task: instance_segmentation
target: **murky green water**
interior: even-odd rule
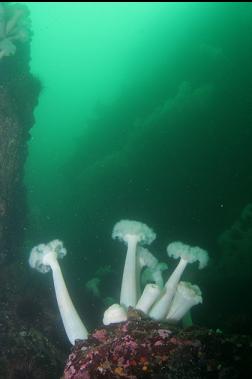
[[[159,236],[152,249],[160,260],[166,261],[166,245],[173,240],[180,240],[201,246],[208,250],[211,257],[210,268],[196,276],[204,293],[204,304],[195,312],[195,317],[217,325],[230,314],[241,315],[251,312],[251,298],[246,289],[251,285],[252,215],[240,216],[244,207],[252,202],[252,161],[251,157],[252,125],[252,7],[249,3],[40,3],[30,2],[29,6],[33,23],[32,70],[42,81],[44,87],[36,113],[36,122],[29,145],[29,156],[26,166],[26,181],[30,211],[26,242],[28,249],[35,244],[55,238],[63,239],[70,253],[63,265],[69,280],[76,289],[76,297],[81,295],[86,282],[92,279],[98,269],[111,264],[111,271],[102,282],[101,297],[118,296],[119,287],[124,258],[123,248],[110,239],[114,223],[123,218],[137,219],[151,225]]]

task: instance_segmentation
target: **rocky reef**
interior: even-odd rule
[[[9,265],[0,265],[0,285],[1,289],[0,298],[0,378],[11,379],[50,379],[59,378],[62,372],[67,353],[67,348],[63,340],[60,344],[60,338],[57,334],[57,318],[56,313],[53,313],[53,307],[43,298],[41,291],[39,301],[37,295],[39,290],[36,284],[31,288],[29,275],[23,267],[15,264]]]
[[[29,132],[34,124],[34,110],[38,102],[39,95],[41,88],[41,82],[30,72],[30,38],[31,32],[28,20],[29,11],[25,6],[17,5],[10,3],[0,3],[0,262],[9,257],[16,255],[22,242],[26,211],[25,202],[25,191],[23,183],[23,170],[25,161],[27,154],[27,142],[29,138]],[[7,48],[7,43],[13,45],[12,54]]]
[[[30,130],[35,123],[34,111],[38,101],[42,83],[30,72],[30,57],[31,27],[29,20],[29,12],[26,6],[20,4],[1,2],[0,7],[0,288],[0,378],[13,379],[46,379],[59,377],[63,369],[65,354],[52,343],[52,330],[56,330],[57,319],[52,313],[52,307],[44,305],[43,300],[37,301],[38,289],[32,288],[29,283],[29,273],[22,264],[21,248],[24,241],[24,231],[27,210],[26,201],[26,190],[23,182],[24,166],[28,150],[27,144],[30,137]]]
[[[68,359],[64,373],[64,379],[117,379],[121,378],[140,379],[194,379],[211,378],[234,379],[252,377],[252,368],[250,362],[252,351],[252,340],[249,336],[226,335],[221,332],[198,327],[193,327],[182,329],[163,322],[157,322],[144,318],[139,314],[133,312],[128,321],[103,327],[94,331],[86,341],[77,341]]]

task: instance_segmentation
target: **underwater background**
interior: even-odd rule
[[[19,298],[15,312],[28,325],[40,329],[39,320],[43,320],[43,332],[68,353],[64,332],[58,312],[51,275],[40,275],[29,268],[28,260],[31,249],[36,245],[56,239],[62,240],[68,252],[61,265],[73,301],[89,330],[101,324],[103,311],[110,303],[118,302],[126,248],[111,238],[113,226],[121,219],[137,220],[146,223],[158,234],[150,249],[159,260],[169,265],[162,275],[167,278],[174,268],[176,261],[168,260],[166,248],[169,243],[178,240],[207,250],[210,257],[209,265],[202,271],[191,265],[182,278],[198,283],[203,293],[203,303],[192,309],[192,317],[195,324],[230,332],[252,335],[252,56],[252,4],[248,2],[207,3],[129,2],[85,2],[21,2],[29,7],[32,29],[29,68],[35,79],[33,86],[26,85],[20,96],[20,84],[4,75],[8,70],[7,57],[0,61],[0,86],[7,83],[22,109],[22,102],[40,93],[38,102],[27,111],[33,113],[35,123],[29,132],[28,150],[24,156],[24,171],[20,170],[21,191],[15,194],[16,204],[22,197],[22,206],[15,205],[15,216],[9,224],[12,232],[7,253],[0,253],[0,285],[13,276],[1,271],[8,251],[14,251],[15,261],[22,269],[25,286],[31,293],[21,299],[15,289],[15,299]],[[22,67],[24,59],[17,52],[13,66]],[[0,174],[0,243],[1,239],[1,218],[5,211],[1,201],[1,178]],[[1,293],[3,305],[12,285],[8,283],[8,288]],[[2,110],[0,90],[0,116]],[[0,162],[2,157],[0,136]]]

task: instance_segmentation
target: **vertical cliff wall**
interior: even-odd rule
[[[34,124],[34,110],[37,104],[41,86],[39,80],[31,74],[29,65],[30,59],[31,29],[30,31],[29,12],[25,7],[18,5],[6,3],[0,3],[0,261],[7,260],[16,255],[22,242],[24,229],[26,211],[25,196],[25,189],[23,183],[24,165],[27,154],[27,143],[29,139],[29,132]]]

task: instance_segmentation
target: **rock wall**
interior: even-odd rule
[[[0,51],[3,54],[0,57],[0,262],[6,259],[10,259],[17,255],[18,249],[22,243],[25,221],[26,210],[25,197],[25,190],[23,182],[24,169],[24,165],[27,154],[27,143],[29,139],[29,132],[34,124],[34,110],[38,102],[41,85],[38,79],[31,74],[30,69],[30,45],[31,39],[23,40],[15,39],[15,51],[8,55],[2,48],[3,42],[11,38],[5,36],[0,42]],[[1,5],[6,3],[0,3],[0,9],[4,6],[5,13],[8,21],[13,16],[15,8],[15,4],[11,5]]]

